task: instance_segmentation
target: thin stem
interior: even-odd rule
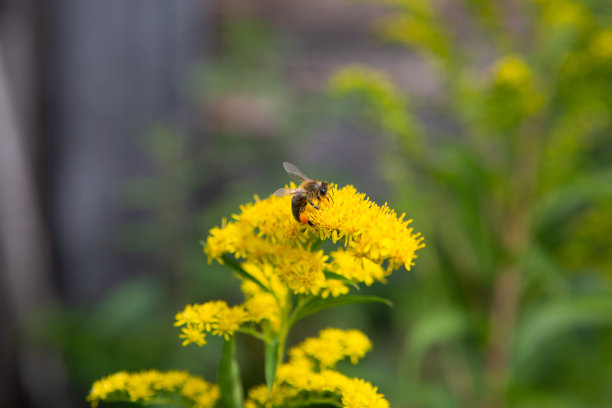
[[[313,296],[305,296],[307,297],[300,296],[297,303],[296,307],[293,309],[288,318],[288,328],[291,328],[295,323],[296,322],[296,318],[304,307],[310,303],[311,301],[315,299],[315,297]]]
[[[243,402],[243,391],[238,364],[236,360],[235,349],[235,335],[224,342],[223,347],[221,360],[219,368],[218,381],[221,393],[221,403],[224,408],[242,408]]]
[[[246,334],[247,334],[265,342],[266,340],[267,342],[267,337],[262,333],[251,327],[242,327],[235,331]]]
[[[287,295],[287,307],[283,309],[283,313],[281,327],[278,334],[278,351],[277,368],[282,364],[284,357],[284,353],[286,342],[287,337],[291,326],[291,316],[293,315],[292,308],[291,295],[289,292]],[[298,305],[300,304],[302,297],[298,301]]]

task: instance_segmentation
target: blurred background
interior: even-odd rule
[[[406,213],[427,243],[412,271],[397,270],[385,284],[367,290],[392,300],[396,306],[350,306],[309,318],[294,329],[293,343],[327,326],[362,329],[373,341],[374,349],[359,365],[340,367],[349,375],[362,377],[378,386],[394,407],[607,407],[612,406],[612,4],[607,0],[436,0],[308,0],[159,1],[0,0],[0,401],[11,407],[86,407],[85,397],[93,381],[118,370],[185,369],[214,382],[221,343],[211,340],[204,348],[181,347],[173,316],[184,304],[219,299],[240,303],[239,283],[227,268],[207,263],[199,241],[255,194],[264,197],[288,181],[280,164],[290,160],[312,177],[354,186],[377,202]],[[239,353],[246,387],[263,382],[262,346],[256,340],[239,339]]]

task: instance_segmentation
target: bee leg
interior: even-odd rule
[[[316,205],[309,199],[308,201],[315,209],[319,210],[321,208]]]

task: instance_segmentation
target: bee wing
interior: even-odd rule
[[[285,170],[288,174],[295,182],[300,183],[310,179],[302,172],[295,165],[288,162],[283,162],[283,166]]]
[[[274,192],[274,196],[280,197],[289,196],[296,194],[302,194],[306,193],[306,190],[301,189],[297,188],[280,188]]]

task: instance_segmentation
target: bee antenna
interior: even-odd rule
[[[331,193],[331,191],[328,195],[329,199],[330,198],[332,202],[332,203],[336,204],[335,203],[333,199],[333,197]]]

